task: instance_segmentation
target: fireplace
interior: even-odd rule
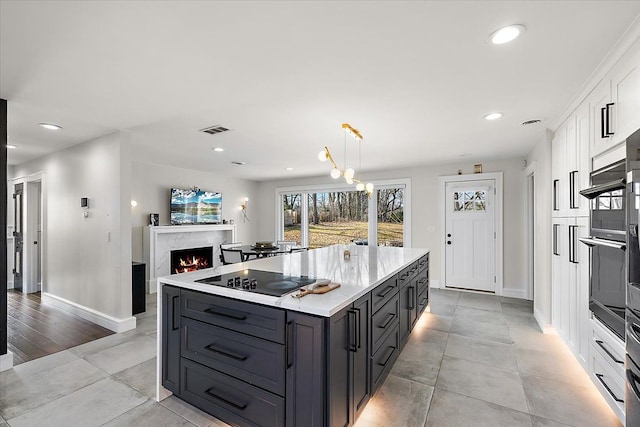
[[[183,273],[213,267],[213,247],[209,246],[210,247],[192,248],[188,249],[172,250],[171,253],[171,274]]]

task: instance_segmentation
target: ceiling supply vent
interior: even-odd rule
[[[540,123],[542,121],[539,119],[530,119],[532,120],[527,120],[520,123],[520,124],[524,126],[529,125]]]
[[[237,165],[245,165],[245,162],[243,161],[231,161],[232,164]]]
[[[199,130],[202,132],[214,135],[222,132],[229,131],[229,129],[225,127],[219,125],[215,125]]]

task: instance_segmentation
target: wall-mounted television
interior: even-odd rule
[[[171,188],[170,221],[172,225],[195,224],[216,224],[221,223],[221,206],[222,198],[221,193],[191,189],[185,189]]]

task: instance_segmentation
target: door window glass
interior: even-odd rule
[[[282,194],[283,220],[283,240],[301,243],[301,206],[302,194]]]
[[[379,246],[395,246],[399,247],[403,246],[404,236],[403,237],[404,203],[404,187],[399,188],[382,188],[377,191],[377,242]]]
[[[310,249],[337,244],[348,244],[352,243],[364,245],[368,245],[368,198],[366,192],[350,191],[339,191],[337,192],[321,192],[308,194],[308,214],[309,218],[308,245]]]
[[[468,212],[474,212],[472,211],[481,212],[486,211],[486,190],[478,190],[476,191],[455,191],[453,194],[453,208],[454,212],[459,212],[463,211]]]

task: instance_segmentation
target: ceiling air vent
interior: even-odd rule
[[[229,131],[229,129],[225,127],[219,125],[215,125],[199,130],[202,132],[214,135],[222,132]]]
[[[539,119],[530,119],[532,120],[527,120],[520,123],[520,124],[524,126],[529,125],[540,123],[542,121]]]

